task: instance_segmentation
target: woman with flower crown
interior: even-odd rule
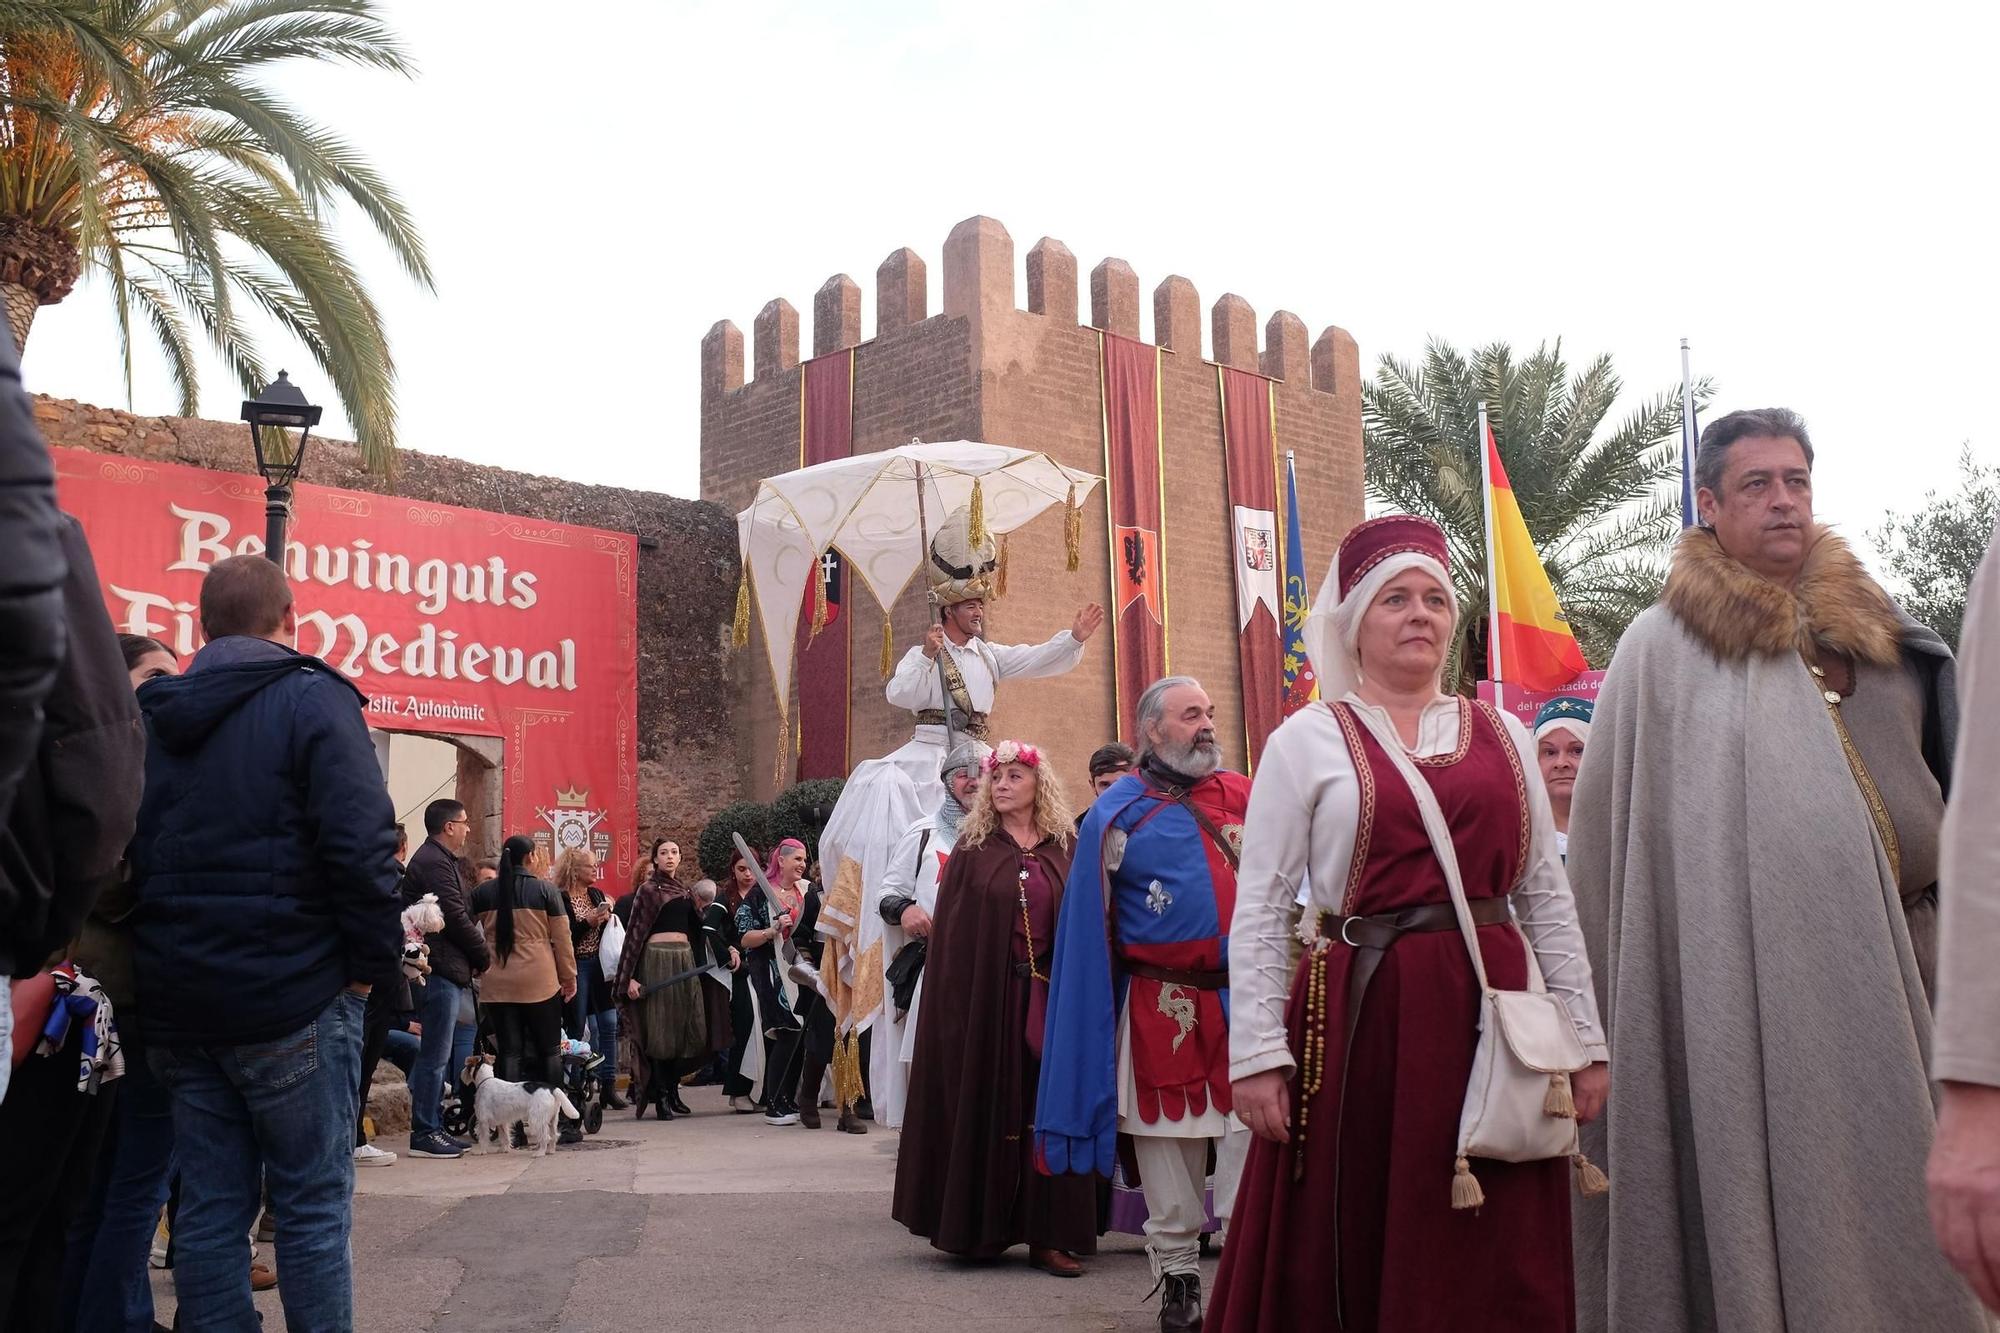
[[[926,992],[952,1002],[927,1004],[912,1067],[892,1209],[894,1218],[947,1254],[989,1259],[1025,1242],[1032,1267],[1066,1278],[1082,1273],[1075,1255],[1093,1253],[1096,1236],[1095,1184],[1089,1176],[1041,1176],[1033,1161],[1033,1121],[1054,929],[1071,858],[1074,821],[1055,773],[1034,746],[1011,740],[1000,743],[984,761],[986,778],[965,818],[938,890],[925,977]]]

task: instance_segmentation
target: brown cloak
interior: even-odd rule
[[[944,869],[928,954],[922,1022],[919,1028],[898,1161],[892,1216],[943,1252],[990,1258],[1019,1243],[1091,1254],[1096,1242],[1096,1189],[1091,1176],[1042,1176],[1033,1163],[1032,1117],[1040,1064],[1026,1041],[1031,981],[1015,973],[1012,942],[1021,924],[1020,849],[998,831],[976,848],[959,843]],[[1029,853],[1040,861],[1059,900],[1069,870],[1070,848],[1046,840]],[[1037,940],[1036,952],[1045,957],[1053,941]]]

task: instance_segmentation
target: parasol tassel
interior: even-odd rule
[[[1073,482],[1069,487],[1064,518],[1067,571],[1073,573],[1079,569],[1081,542],[1081,512],[1077,502],[1076,488]]]
[[[827,576],[823,562],[815,561],[816,574],[814,580],[814,607],[809,636],[809,643],[826,627],[829,611]]]
[[[788,710],[781,708],[780,712],[776,748],[776,761],[774,781],[781,789],[785,781],[790,744]]]
[[[1004,598],[1007,591],[1009,538],[1004,533],[1000,538],[995,580],[995,599]]]
[[[895,644],[893,626],[889,614],[885,610],[883,622],[881,640],[880,674],[883,680],[888,680],[894,671],[894,652]]]
[[[732,633],[732,646],[740,650],[748,645],[750,628],[750,594],[746,570],[740,577],[734,613]]]
[[[985,524],[983,492],[980,479],[975,477],[973,483],[969,504],[968,517],[968,541],[975,550],[983,544],[987,536]]]

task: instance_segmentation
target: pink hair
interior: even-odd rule
[[[778,883],[780,860],[787,849],[796,849],[803,853],[808,852],[805,846],[799,839],[787,838],[780,841],[772,850],[765,872],[766,878],[774,885]]]

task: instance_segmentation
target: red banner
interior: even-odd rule
[[[1253,770],[1269,736],[1285,715],[1280,618],[1275,429],[1270,380],[1253,373],[1218,365],[1231,545],[1235,569],[1239,638],[1239,661],[1248,757]]]
[[[369,695],[368,722],[379,729],[500,739],[504,828],[562,847],[590,846],[599,852],[605,882],[627,884],[636,857],[637,755],[636,539],[630,534],[304,484],[298,487],[284,565],[294,587],[301,651],[323,658]],[[159,638],[184,659],[200,647],[199,590],[206,569],[226,556],[263,552],[264,494],[258,477],[60,448],[54,450],[62,505],[81,521],[91,545],[109,611],[119,631]]]
[[[819,578],[808,583],[801,610],[795,676],[798,691],[797,779],[845,777],[848,770],[851,619],[845,614],[846,570],[837,550],[823,556]],[[806,362],[802,376],[801,467],[852,456],[853,349]],[[819,592],[815,582],[825,586],[824,622],[815,634]]]
[[[1109,512],[1112,616],[1116,710],[1122,735],[1137,744],[1134,709],[1145,687],[1167,673],[1163,469],[1161,452],[1158,348],[1113,334],[1100,332],[1107,502]]]

